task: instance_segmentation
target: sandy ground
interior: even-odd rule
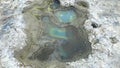
[[[92,53],[87,59],[82,59],[75,62],[70,62],[68,67],[75,68],[119,68],[120,66],[120,7],[120,1],[118,0],[82,0],[88,2],[90,6],[89,7],[89,11],[90,13],[89,18],[85,23],[85,25],[84,25],[87,30],[90,31],[89,38],[92,43],[93,52]],[[26,1],[28,0],[0,0],[0,68],[28,68],[31,66],[25,66],[20,62],[16,59],[14,57],[14,50],[19,49],[20,49],[25,46],[26,34],[24,33],[25,23],[22,16],[22,11],[23,7],[30,3],[32,0]],[[67,3],[74,5],[75,0],[61,0],[61,1],[63,5]],[[97,28],[95,28],[91,27],[91,23],[96,23],[101,26]]]

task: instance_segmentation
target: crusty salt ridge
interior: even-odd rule
[[[87,30],[91,32],[91,34],[89,36],[90,41],[93,42],[95,41],[93,40],[99,40],[99,42],[97,43],[92,45],[93,51],[92,55],[90,55],[88,59],[83,59],[75,62],[69,63],[72,68],[80,68],[78,67],[83,68],[119,68],[120,66],[120,12],[119,14],[120,10],[120,1],[118,0],[83,0],[81,1],[86,1],[88,2],[90,7],[89,8],[90,15],[88,20],[86,21],[85,26]],[[102,25],[98,28],[94,28],[91,26],[91,22],[92,24],[93,22],[99,24],[97,25]],[[116,43],[112,43],[112,40],[109,38],[116,38]]]

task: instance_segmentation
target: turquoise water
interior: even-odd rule
[[[54,35],[63,36],[65,36],[65,32],[60,32],[60,31],[56,29],[53,31]]]
[[[46,17],[42,17],[44,18],[42,19],[45,25],[46,25],[45,30],[51,37],[62,39],[67,39],[66,34],[65,28],[59,28],[56,26],[51,22],[49,17],[45,16]]]
[[[76,19],[77,16],[76,15],[75,11],[71,10],[66,10],[64,11],[59,11],[55,13],[56,17],[58,18],[60,22],[65,23],[69,23],[73,21],[75,19]]]
[[[57,28],[53,28],[49,30],[51,31],[49,32],[51,36],[58,38],[67,39],[65,30],[63,29]]]

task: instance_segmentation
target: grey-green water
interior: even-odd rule
[[[63,62],[70,62],[78,60],[81,58],[87,58],[88,56],[91,52],[92,51],[91,44],[89,41],[88,37],[88,33],[84,28],[84,22],[88,17],[88,12],[87,9],[89,8],[84,5],[84,6],[79,3],[79,4],[76,3],[77,6],[71,6],[67,7],[61,6],[59,2],[56,0],[45,0],[40,4],[36,2],[29,7],[24,9],[24,18],[26,22],[26,29],[25,31],[27,35],[27,42],[26,40],[27,45],[21,50],[15,51],[15,57],[20,61],[27,65],[32,65],[33,67],[34,68],[46,68],[46,67],[51,65],[52,63],[59,67],[56,68],[63,68],[61,66],[64,68],[66,67],[66,64]],[[60,64],[60,67],[59,66]]]

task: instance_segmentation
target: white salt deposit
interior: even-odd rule
[[[22,48],[24,45],[25,47],[25,42],[26,36],[24,32],[23,31],[24,27],[25,29],[25,24],[23,20],[21,12],[24,6],[25,0],[8,0],[10,1],[6,0],[1,0],[0,2],[1,10],[1,14],[2,18],[0,20],[1,23],[4,23],[4,25],[1,24],[0,27],[1,28],[0,33],[0,64],[1,62],[0,68],[20,68],[24,67],[19,65],[21,64],[17,61],[18,60],[14,58],[14,50]]]

